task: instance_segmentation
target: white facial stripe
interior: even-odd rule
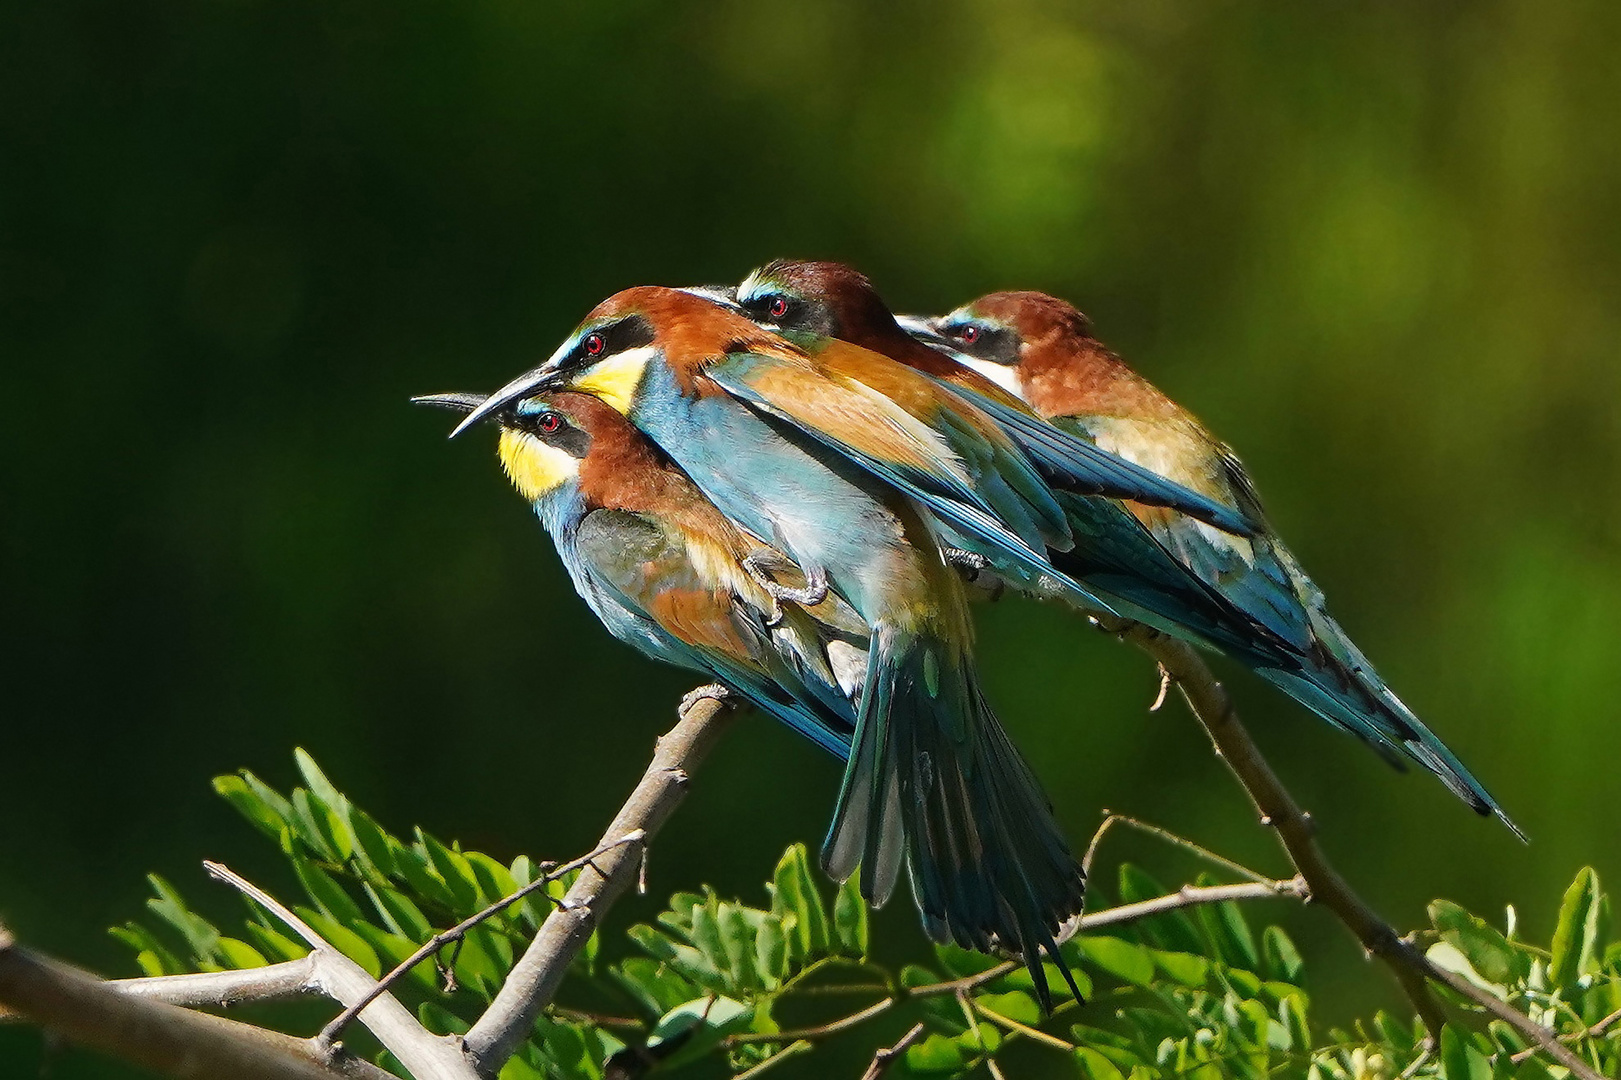
[[[1023,398],[1022,379],[1017,366],[1003,364],[965,355],[958,356],[964,364],[1016,396]]]

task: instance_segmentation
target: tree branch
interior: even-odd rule
[[[344,1075],[373,1075],[332,1068],[314,1059],[303,1041],[230,1020],[197,1013],[157,1001],[145,1000],[113,989],[92,977],[21,949],[4,929],[0,927],[0,1002],[32,1021],[77,1043],[183,1080],[214,1080],[225,1075],[240,1080],[331,1080]]]
[[[1278,778],[1240,720],[1230,697],[1193,647],[1139,624],[1112,624],[1104,627],[1144,650],[1169,674],[1221,757],[1247,793],[1265,825],[1271,827],[1309,890],[1309,899],[1331,909],[1370,953],[1385,961],[1428,1029],[1427,1044],[1434,1047],[1446,1018],[1429,985],[1429,980],[1441,982],[1520,1031],[1581,1080],[1601,1080],[1600,1076],[1560,1042],[1551,1031],[1487,993],[1433,964],[1362,900],[1326,858],[1315,840],[1315,825]]]
[[[256,968],[106,981],[105,985],[127,995],[187,1008],[226,1007],[249,1003],[266,1003],[321,995],[316,953],[312,953],[302,958]]]
[[[396,999],[388,994],[374,999],[359,1016],[362,1022],[417,1080],[477,1080],[477,1075],[462,1052],[458,1039],[433,1035]],[[327,996],[347,1006],[369,995],[377,983],[369,973],[330,944],[279,901],[221,864],[205,862],[205,867],[212,876],[237,888],[287,925],[311,947],[319,986]]]
[[[695,694],[684,700],[677,725],[659,740],[650,766],[606,831],[601,846],[612,849],[584,867],[572,888],[542,925],[534,940],[513,968],[494,1001],[462,1040],[465,1052],[480,1074],[492,1078],[526,1039],[538,1015],[552,999],[568,967],[614,901],[636,880],[648,841],[684,798],[690,773],[711,750],[733,709],[728,697]],[[615,844],[640,829],[641,838],[631,843]]]
[[[925,1025],[921,1021],[915,1025],[893,1045],[878,1050],[860,1080],[879,1080],[897,1058],[903,1055],[909,1047],[921,1039],[926,1031]]]
[[[594,860],[621,846],[632,843],[639,843],[646,837],[642,829],[637,830],[600,847],[591,853],[558,867],[486,907],[450,929],[436,934],[381,979],[364,995],[327,1024],[315,1038],[316,1047],[324,1049],[331,1046],[343,1029],[359,1015],[368,1005],[386,992],[417,965],[450,944],[462,940],[469,930],[570,872],[594,864]]]

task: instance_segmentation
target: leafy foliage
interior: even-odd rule
[[[950,946],[935,947],[932,964],[891,970],[870,961],[867,912],[854,879],[826,896],[801,844],[787,849],[766,886],[769,906],[755,907],[705,891],[675,893],[655,922],[630,928],[631,956],[606,964],[595,936],[576,961],[562,997],[592,1003],[592,1012],[554,1004],[501,1075],[504,1080],[586,1080],[671,1070],[720,1057],[737,1072],[765,1067],[832,1037],[862,1038],[875,1050],[893,1039],[894,1020],[923,1021],[925,1030],[888,1074],[945,1080],[977,1069],[1017,1047],[1063,1055],[1072,1074],[1090,1080],[1214,1080],[1293,1076],[1319,1080],[1392,1080],[1401,1075],[1460,1080],[1561,1078],[1564,1070],[1540,1063],[1517,1033],[1497,1020],[1478,1030],[1447,1027],[1437,1054],[1424,1056],[1418,1022],[1383,1013],[1345,1029],[1313,1026],[1302,957],[1281,927],[1256,930],[1233,901],[1172,910],[1072,939],[1061,947],[1087,1001],[1069,998],[1055,970],[1048,979],[1058,995],[1052,1015],[1042,1016],[1029,974],[1018,965]],[[408,841],[390,833],[334,787],[307,753],[296,752],[304,785],[283,796],[248,772],[216,778],[215,790],[284,853],[308,903],[291,905],[318,933],[374,975],[393,969],[435,934],[545,875],[549,868],[522,855],[506,863],[416,830]],[[1609,938],[1610,902],[1592,869],[1582,869],[1565,895],[1551,944],[1545,948],[1523,941],[1512,907],[1502,929],[1444,899],[1431,904],[1428,956],[1560,1033],[1581,1056],[1607,1075],[1621,1069],[1621,944]],[[520,951],[573,881],[570,873],[473,929],[465,940],[418,964],[394,990],[435,1033],[464,1032],[493,997]],[[254,967],[303,956],[307,949],[253,904],[238,936],[229,936],[190,908],[172,884],[153,874],[149,918],[112,929],[148,975]],[[1129,904],[1168,894],[1146,871],[1127,863],[1119,869],[1118,898]],[[1461,1011],[1475,1011],[1471,1002],[1447,993]]]

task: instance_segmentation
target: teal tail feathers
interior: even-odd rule
[[[1039,784],[984,700],[967,657],[944,643],[879,626],[874,635],[869,670],[845,780],[822,856],[824,868],[841,881],[863,864],[862,891],[870,902],[881,905],[893,893],[903,861],[927,932],[933,939],[983,951],[1011,947],[1023,957],[1045,1007],[1051,1004],[1042,958],[1045,951],[1079,999],[1074,980],[1058,953],[1055,937],[1062,923],[1081,912],[1086,877],[1071,852]]]
[[[1389,746],[1435,775],[1452,793],[1482,816],[1497,816],[1522,842],[1527,836],[1449,747],[1422,722],[1384,682],[1367,658],[1335,621],[1319,609],[1308,609],[1312,634],[1319,653],[1297,673],[1255,670],[1337,725],[1376,747]],[[1307,683],[1316,694],[1297,693],[1290,684]]]

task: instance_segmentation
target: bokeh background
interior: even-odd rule
[[[995,287],[1042,287],[1077,301],[1114,346],[1240,448],[1282,530],[1385,676],[1478,771],[1533,836],[1524,847],[1420,776],[1400,777],[1252,679],[1233,673],[1237,700],[1348,876],[1400,927],[1440,895],[1490,913],[1509,903],[1545,939],[1564,885],[1584,862],[1618,882],[1621,596],[1621,8],[1605,3],[1345,4],[1038,2],[609,4],[60,0],[0,6],[0,918],[30,944],[112,975],[132,966],[103,928],[139,912],[151,869],[224,918],[238,909],[198,868],[210,856],[287,888],[280,862],[208,789],[211,775],[245,765],[286,786],[300,744],[377,817],[508,855],[566,856],[589,848],[692,681],[610,641],[573,594],[541,531],[498,473],[486,435],[445,443],[449,418],[406,405],[413,392],[491,388],[540,359],[598,299],[631,284],[733,280],[775,254],[841,258],[866,269],[898,309],[939,311]],[[1274,872],[1281,858],[1178,704],[1149,717],[1155,675],[1144,659],[1057,612],[1010,600],[982,612],[982,655],[991,691],[1079,844],[1108,807],[1148,817]],[[763,719],[746,720],[723,745],[652,856],[655,893],[707,883],[752,900],[785,843],[820,838],[836,783],[835,765]],[[1318,1019],[1341,1021],[1398,999],[1327,915],[1277,909],[1310,960]],[[36,1032],[0,1030],[0,1073],[32,1076],[42,1055]],[[898,904],[879,923],[896,955],[923,952],[912,914]],[[52,1060],[55,1077],[126,1076],[104,1061],[69,1052]],[[1189,868],[1150,844],[1114,847],[1173,879]],[[641,910],[616,911],[611,939]]]

